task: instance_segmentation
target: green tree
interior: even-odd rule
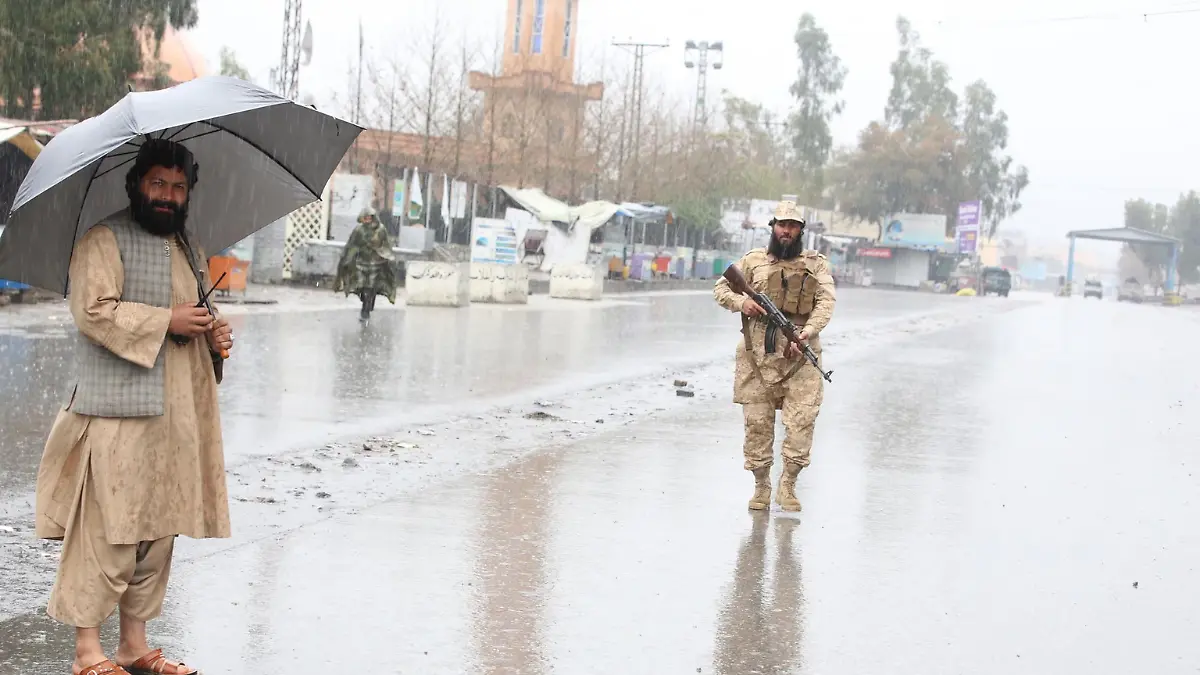
[[[939,117],[945,120],[953,120],[957,118],[958,98],[950,86],[951,79],[947,67],[944,63],[933,58],[932,52],[921,44],[920,37],[905,17],[899,16],[896,23],[900,46],[897,57],[890,67],[893,83],[885,110],[885,121],[894,128],[907,129],[919,125],[931,117]]]
[[[1019,196],[1029,183],[1028,171],[1024,166],[1012,169],[1013,159],[1004,153],[1008,142],[1007,114],[997,107],[995,94],[983,80],[969,84],[965,91],[965,103],[959,125],[964,141],[958,151],[964,153],[965,176],[960,193],[960,201],[980,200],[984,215],[984,235],[991,239],[1000,223],[1021,209]],[[952,223],[956,213],[948,214]]]
[[[963,155],[956,151],[962,140],[960,132],[945,120],[935,116],[914,125],[912,134],[874,121],[860,135],[857,147],[838,156],[831,170],[831,186],[838,202],[838,209],[869,222],[881,223],[887,217],[898,212],[948,213],[952,205],[957,207],[957,193],[954,188],[964,175]]]
[[[228,47],[222,47],[220,51],[220,75],[241,79],[249,82],[253,81],[249,73],[241,64],[237,59],[236,53]]]
[[[1153,203],[1143,199],[1126,200],[1124,208],[1124,226],[1158,234],[1170,234],[1171,223],[1170,210],[1166,205]],[[1170,251],[1167,246],[1155,245],[1126,244],[1126,246],[1148,269],[1155,270],[1163,269],[1169,262]]]
[[[843,87],[847,71],[833,51],[827,32],[818,26],[812,14],[806,12],[801,18],[794,38],[800,62],[797,78],[789,90],[798,103],[798,108],[791,116],[789,124],[796,163],[806,179],[805,191],[811,196],[819,195],[824,185],[824,169],[829,160],[833,144],[830,122],[833,116],[842,113],[845,103],[837,97]]]
[[[949,69],[920,44],[919,36],[903,16],[896,21],[901,50],[891,68],[893,83],[882,122],[873,123],[861,134],[857,148],[840,154],[834,167],[832,186],[843,211],[877,222],[898,211],[947,214],[947,235],[953,231],[959,202],[979,200],[984,210],[984,237],[993,237],[999,224],[1022,208],[1018,198],[1030,182],[1026,167],[1013,167],[1013,159],[1004,153],[1008,140],[1007,115],[998,108],[994,92],[981,80],[965,88],[963,101],[950,87]]]
[[[1179,273],[1183,281],[1189,283],[1200,281],[1200,195],[1194,190],[1180,196],[1176,204],[1170,211],[1167,230],[1169,234],[1181,240],[1182,244],[1178,262]]]
[[[44,0],[0,0],[0,98],[3,115],[25,118],[32,118],[36,92],[40,97],[42,118],[82,118],[99,112],[121,98],[131,77],[142,71],[157,72],[155,63],[143,63],[143,41],[147,41],[155,54],[168,25],[180,29],[194,26],[197,20],[196,0],[57,0],[50,9]]]
[[[1165,204],[1152,203],[1144,199],[1126,200],[1125,205],[1124,226],[1160,234],[1167,234],[1171,226],[1170,210]]]

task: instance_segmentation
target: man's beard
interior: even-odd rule
[[[153,201],[147,200],[139,190],[131,197],[131,213],[134,220],[146,231],[157,236],[168,236],[182,232],[188,215],[188,207],[186,203],[182,206],[170,201],[157,200]],[[168,212],[157,211],[159,207],[168,208]]]
[[[777,237],[773,232],[768,247],[768,253],[777,259],[786,260],[794,259],[802,254],[803,250],[803,245],[802,236],[799,235],[785,246]]]

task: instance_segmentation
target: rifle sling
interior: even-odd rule
[[[749,361],[756,376],[769,387],[773,387],[781,385],[794,376],[806,361],[804,360],[797,360],[790,370],[779,380],[773,383],[768,381],[763,375],[756,361],[750,337],[750,318],[744,314],[741,314],[742,324],[742,330],[744,337],[745,348],[747,352]]]

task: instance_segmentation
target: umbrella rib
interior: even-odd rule
[[[197,134],[197,135],[178,140],[172,142],[178,143],[182,143],[209,135],[222,132],[222,129],[213,129]]]
[[[172,133],[170,137],[167,138],[167,140],[174,140],[175,137],[181,134],[195,124],[197,124],[194,122],[182,126],[174,133]],[[162,133],[165,134],[165,129]],[[177,142],[183,142],[182,140]],[[162,138],[160,135],[160,139]]]
[[[93,174],[93,179],[100,178],[117,169],[135,160],[136,153],[133,153],[126,159],[106,169],[97,175]],[[89,183],[89,189],[90,187],[90,181]],[[97,166],[98,169],[99,164]]]
[[[315,191],[289,167],[285,165],[276,158],[270,153],[266,152],[260,145],[233,131],[223,126],[212,121],[207,121],[206,123],[242,141],[251,147],[257,150],[286,172],[294,179],[302,185],[315,199],[320,199],[320,195]]]

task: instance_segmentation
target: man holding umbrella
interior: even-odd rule
[[[40,538],[63,540],[60,565],[47,612],[77,629],[74,675],[187,675],[198,671],[170,659],[147,643],[146,623],[161,612],[177,536],[215,538],[231,536],[217,388],[232,341],[232,331],[206,300],[211,287],[204,250],[222,250],[315,200],[361,129],[234,77],[203,77],[165,90],[131,93],[107,111],[64,130],[39,154],[19,188],[0,243],[0,277],[66,294],[78,332],[76,379],[48,437],[37,479],[36,532]],[[119,608],[121,641],[111,659],[102,652],[98,627]],[[202,188],[197,190],[200,166],[206,166]]]
[[[207,276],[202,251],[192,251],[186,229],[190,193],[197,184],[198,167],[186,147],[166,140],[146,140],[125,177],[130,207],[98,223],[77,242],[70,266],[69,307],[81,335],[77,355],[77,380],[70,400],[50,431],[37,480],[37,535],[63,541],[61,561],[48,609],[49,616],[78,628],[74,675],[116,673],[181,675],[198,671],[169,660],[147,643],[146,622],[161,614],[176,535],[207,538],[231,536],[217,393],[217,367],[232,345],[231,327],[199,304],[202,292],[196,280]],[[99,626],[120,607],[120,642],[113,662],[101,651]]]

